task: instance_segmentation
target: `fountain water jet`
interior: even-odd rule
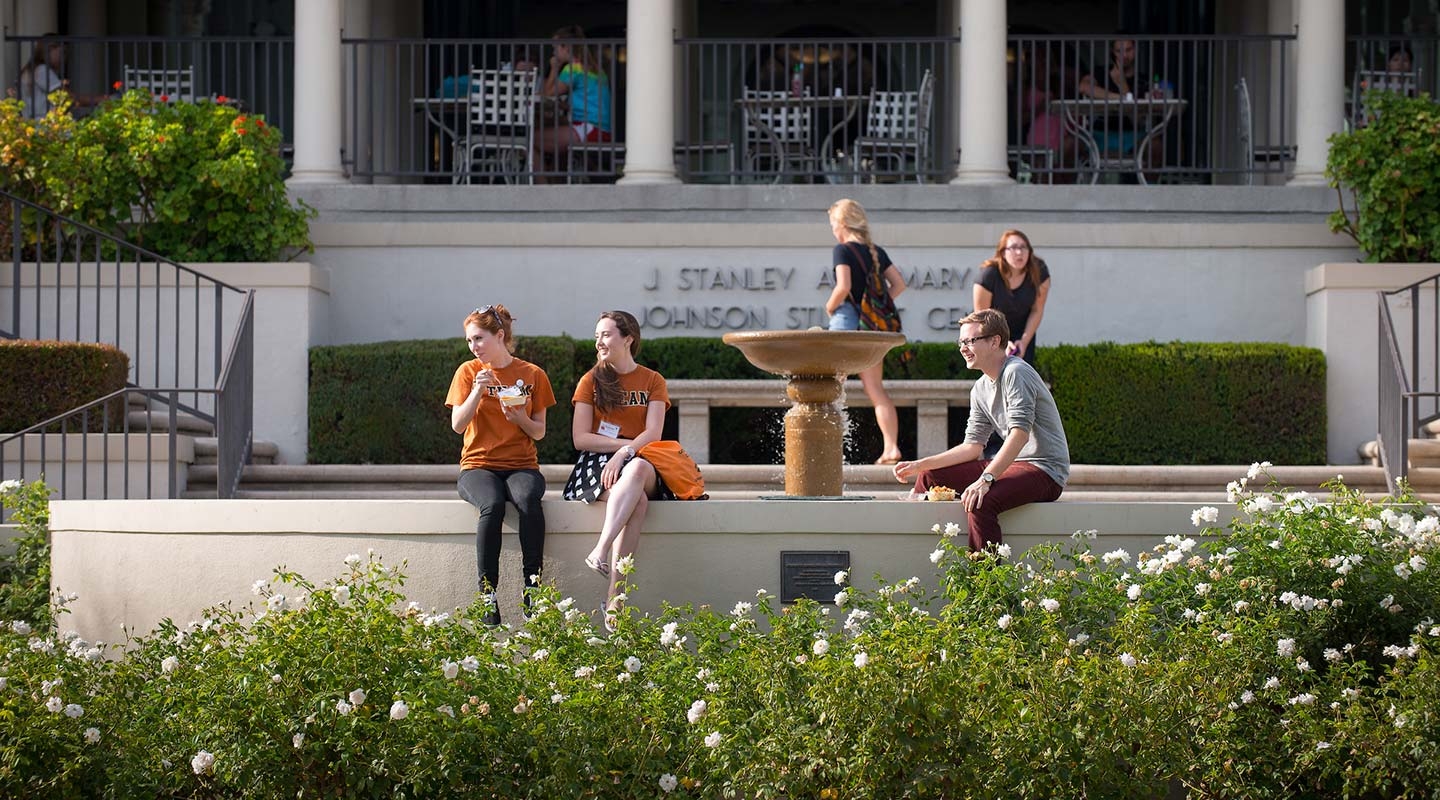
[[[787,378],[786,392],[793,404],[785,416],[785,494],[792,497],[838,497],[843,495],[843,455],[844,419],[841,400],[844,376],[860,372],[881,360],[889,350],[907,341],[902,333],[863,331],[748,331],[723,334],[723,342],[739,348],[748,360],[758,368]]]

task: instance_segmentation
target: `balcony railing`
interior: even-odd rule
[[[1122,87],[1107,75],[1124,39],[1063,36],[1011,37],[1009,49],[1007,123],[1010,158],[1018,178],[1027,182],[1087,182],[1256,183],[1268,175],[1283,175],[1294,156],[1295,135],[1287,124],[1287,88],[1293,78],[1294,35],[1266,36],[1137,37],[1128,41],[1134,44],[1134,70]],[[1117,90],[1110,97],[1091,88]]]
[[[1440,36],[1432,35],[1422,36],[1348,36],[1346,52],[1346,124],[1353,127],[1365,124],[1364,96],[1369,90],[1394,91],[1413,96],[1424,92],[1435,98],[1440,88]]]
[[[191,92],[197,97],[227,97],[247,113],[264,116],[268,123],[281,130],[287,154],[293,142],[294,45],[291,37],[108,37],[52,36],[42,40],[64,44],[67,50],[65,76],[73,93],[86,96],[104,96],[127,87],[127,71],[191,76]],[[28,62],[41,36],[7,36],[5,41],[16,44],[17,61],[8,74],[17,76],[23,64]]]
[[[343,39],[347,105],[345,160],[353,176],[363,179],[385,178],[464,183],[510,183],[565,182],[579,179],[614,180],[623,161],[625,81],[621,55],[623,39],[551,40]],[[587,66],[570,91],[547,92],[545,84],[557,46],[582,57]],[[489,90],[476,70],[496,73]],[[584,135],[586,146],[571,151],[567,143]],[[525,107],[517,111],[509,106],[520,95]],[[533,84],[513,76],[533,74]]]

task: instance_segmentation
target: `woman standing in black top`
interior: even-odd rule
[[[1015,339],[1008,344],[1007,354],[1020,356],[1033,367],[1035,360],[1035,336],[1042,320],[1051,283],[1049,271],[1044,261],[1035,255],[1029,239],[1023,232],[1011,229],[1002,234],[993,257],[982,264],[979,278],[973,289],[973,305],[975,310],[994,308],[1004,314]]]

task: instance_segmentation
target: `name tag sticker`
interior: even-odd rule
[[[602,421],[599,426],[598,431],[599,434],[608,438],[618,438],[620,431],[619,425],[606,421]]]

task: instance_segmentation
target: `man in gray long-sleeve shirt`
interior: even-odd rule
[[[1005,355],[1010,333],[1004,315],[992,308],[974,312],[961,320],[960,348],[968,366],[984,373],[971,390],[970,415],[963,443],[946,451],[917,461],[902,461],[894,466],[894,475],[903,482],[915,477],[915,494],[940,485],[956,489],[967,513],[970,546],[973,551],[1003,540],[998,518],[999,513],[1032,502],[1051,502],[1060,496],[1070,471],[1068,444],[1053,397],[1036,371],[1020,358]],[[1004,443],[993,460],[980,460],[992,430],[1004,434]]]

